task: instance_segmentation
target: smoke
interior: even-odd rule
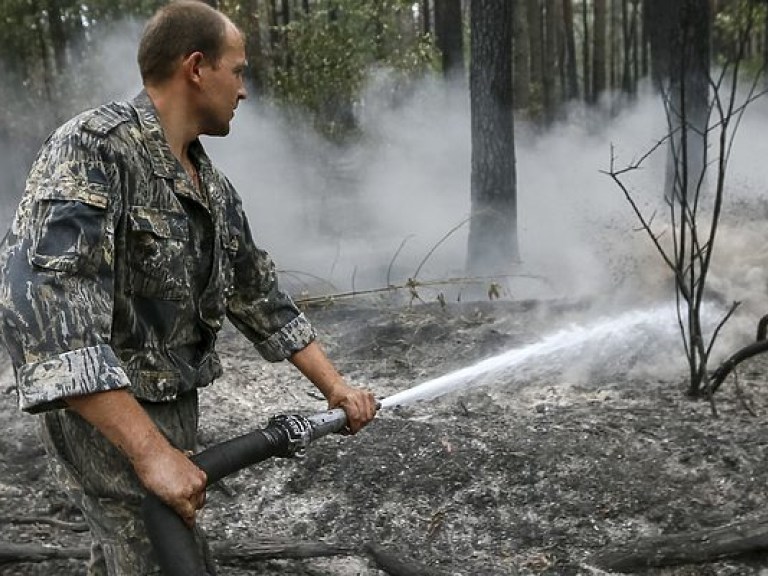
[[[469,123],[465,98],[452,94],[437,82],[426,80],[403,102],[392,105],[393,90],[385,73],[380,72],[373,77],[358,113],[362,136],[354,145],[341,147],[329,144],[304,126],[288,121],[285,114],[258,102],[245,102],[238,111],[231,135],[225,140],[208,140],[206,145],[241,193],[257,237],[272,252],[281,268],[303,272],[291,280],[311,286],[313,277],[323,278],[339,290],[368,289],[403,283],[418,272],[420,280],[462,276],[467,229],[463,224],[469,213]]]
[[[281,269],[302,272],[285,277],[292,290],[314,294],[400,285],[417,273],[419,281],[454,279],[463,276],[469,216],[470,144],[468,101],[465,91],[447,91],[443,84],[428,78],[405,95],[397,94],[385,72],[373,75],[358,117],[365,136],[351,147],[336,148],[288,120],[284,114],[259,102],[245,102],[228,139],[209,142],[209,149],[240,190],[258,239],[275,257]],[[605,310],[640,306],[674,299],[672,277],[618,186],[607,174],[613,154],[616,169],[627,167],[658,145],[667,132],[662,107],[656,96],[645,94],[612,117],[604,109],[572,118],[542,132],[519,118],[516,127],[517,177],[521,263],[516,276],[504,282],[504,296],[514,298],[591,297]],[[768,117],[763,104],[754,102],[737,132],[726,182],[726,196],[708,288],[722,315],[734,299],[743,302],[721,336],[720,350],[730,350],[754,336],[755,321],[767,311],[768,259],[766,244],[764,184],[767,180],[766,141],[760,137]],[[663,191],[666,146],[662,147],[622,178],[642,212],[649,217],[668,251],[672,236]],[[428,301],[440,293],[454,299],[465,289],[456,281],[419,288],[419,295]],[[713,142],[709,159],[716,160],[717,150]]]
[[[228,175],[241,194],[257,241],[274,256],[286,287],[293,293],[325,294],[405,285],[410,277],[432,285],[419,287],[419,296],[428,302],[440,293],[453,300],[465,294],[464,273],[470,204],[470,123],[467,87],[451,88],[430,77],[405,90],[386,70],[373,70],[357,114],[361,137],[347,146],[334,145],[317,135],[309,120],[253,97],[240,105],[228,138],[203,140],[215,163]],[[626,166],[657,144],[667,131],[662,108],[655,95],[641,94],[635,102],[610,115],[607,110],[575,113],[543,132],[519,117],[516,123],[517,184],[521,262],[515,275],[503,282],[502,297],[515,298],[591,297],[610,306],[629,306],[673,297],[671,277],[616,184],[601,171],[609,169],[613,149],[617,168]],[[743,302],[730,330],[740,339],[752,334],[757,317],[767,310],[766,289],[768,282],[764,194],[768,174],[765,105],[759,101],[750,107],[737,135],[727,185],[728,195],[710,280],[712,291],[724,305],[735,299]],[[131,21],[118,32],[93,39],[93,58],[85,61],[65,91],[72,99],[62,103],[57,115],[74,113],[105,100],[131,97],[140,88],[134,53],[141,26]],[[662,192],[664,153],[655,153],[625,179],[641,209],[662,224],[667,219]],[[22,192],[3,164],[2,189]],[[0,158],[10,158],[14,143],[0,142]],[[4,225],[11,214],[3,208]]]
[[[387,74],[379,70],[372,77],[358,116],[364,136],[351,147],[334,147],[286,120],[282,113],[258,102],[245,102],[239,111],[229,138],[207,142],[207,147],[240,191],[258,238],[273,253],[281,268],[306,272],[304,280],[313,290],[323,290],[309,279],[322,277],[340,291],[398,285],[417,275],[420,281],[462,278],[464,268],[470,206],[470,122],[467,88],[450,89],[435,79],[425,79],[405,95],[399,94]],[[505,296],[518,298],[586,295],[611,291],[632,283],[633,267],[647,259],[653,253],[646,237],[632,229],[638,226],[618,187],[600,170],[608,168],[612,142],[620,161],[630,162],[636,150],[644,151],[662,137],[663,122],[659,105],[649,97],[597,130],[590,119],[558,125],[542,135],[521,120],[516,129],[519,235],[522,261],[515,276],[505,281]],[[658,171],[650,164],[634,178],[648,188],[648,202],[661,203]],[[448,283],[422,289],[426,299],[440,292],[457,296],[463,285]]]
[[[66,120],[78,113],[108,100],[129,98],[140,90],[141,84],[136,62],[136,49],[143,24],[135,20],[125,20],[106,28],[90,29],[86,31],[88,48],[73,46],[70,50],[67,72],[47,86],[40,80],[36,83],[19,78],[4,62],[0,62],[0,75],[5,81],[0,84],[0,100],[4,105],[0,118],[0,229],[5,230],[10,223],[17,202],[22,193],[26,174],[39,148],[49,133]],[[45,95],[50,92],[57,95],[52,102]],[[79,53],[81,48],[84,52],[81,59]]]

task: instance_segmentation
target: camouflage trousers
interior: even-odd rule
[[[140,511],[141,503],[146,493],[128,460],[96,429],[76,414],[67,410],[53,410],[41,416],[42,439],[51,458],[53,473],[72,500],[81,510],[90,528],[92,537],[91,554],[88,569],[89,576],[145,576],[162,574],[153,556]],[[182,450],[191,450],[195,448],[198,419],[197,391],[192,391],[174,402],[142,404],[151,418],[173,445]],[[216,574],[202,531],[196,527],[196,537],[209,574]]]

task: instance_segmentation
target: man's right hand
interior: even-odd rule
[[[207,478],[205,472],[199,468],[182,452],[172,447],[162,438],[161,443],[166,445],[153,448],[149,448],[143,456],[133,462],[135,470],[142,484],[176,512],[190,528],[194,525],[197,511],[203,507],[205,500]]]
[[[190,527],[194,525],[196,512],[205,503],[206,474],[196,466],[184,453],[173,447],[158,429],[143,408],[127,389],[114,390],[67,398],[67,406],[93,425],[129,459],[139,479],[145,487],[173,509]]]

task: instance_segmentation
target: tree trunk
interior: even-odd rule
[[[529,112],[532,118],[540,119],[543,108],[543,65],[545,54],[543,37],[542,14],[541,0],[526,0],[526,12],[528,28],[530,67],[530,93]]]
[[[650,45],[650,41],[649,6],[651,0],[639,0],[642,2],[641,7],[641,17],[639,21],[642,28],[640,44],[640,72],[639,77],[645,78],[649,75],[650,67],[649,55]]]
[[[592,72],[590,50],[590,43],[591,39],[590,34],[588,5],[586,1],[582,1],[582,15],[583,38],[582,44],[583,66],[584,73],[583,74],[584,98],[585,102],[589,103],[593,101],[592,90]]]
[[[641,36],[639,28],[641,22],[640,17],[640,7],[639,0],[632,0],[632,17],[630,21],[631,34],[632,38],[632,55],[631,62],[633,79],[632,86],[632,94],[637,95],[638,86],[641,76],[640,64]]]
[[[513,102],[515,110],[528,110],[530,103],[531,79],[531,55],[526,2],[516,2],[513,11]]]
[[[565,80],[564,94],[566,100],[579,99],[578,76],[576,54],[576,47],[574,25],[574,17],[572,0],[562,0],[565,41]]]
[[[253,89],[256,94],[263,94],[265,89],[266,81],[266,65],[262,43],[261,30],[261,18],[259,10],[259,0],[243,0],[241,4],[245,14],[243,26],[246,39],[246,51],[249,63],[248,71]]]
[[[650,60],[652,80],[654,85],[658,91],[663,91],[670,77],[672,65],[671,60],[673,51],[672,46],[673,34],[678,24],[681,4],[681,0],[646,0],[646,5],[648,12],[646,21],[650,44]]]
[[[291,21],[291,9],[290,0],[282,0],[281,17],[282,15],[282,23],[284,26],[288,25]]]
[[[607,21],[607,11],[606,0],[594,0],[593,54],[591,103],[596,104],[606,90],[606,43]]]
[[[545,0],[544,35],[542,79],[542,92],[543,118],[546,124],[551,124],[554,120],[556,105],[556,75],[558,63],[557,55],[559,18],[557,16],[556,4],[559,0]]]
[[[432,30],[432,26],[430,4],[429,0],[422,0],[421,5],[422,27],[422,34],[426,35],[431,34]]]
[[[768,90],[768,9],[764,11],[763,34],[763,68],[762,72],[763,76],[763,84],[764,90]]]
[[[279,61],[279,55],[281,51],[280,46],[280,36],[277,12],[276,0],[269,0],[268,9],[269,35],[269,40],[273,65],[277,64]]]
[[[40,52],[39,57],[39,61],[41,65],[42,73],[42,91],[45,97],[48,102],[53,102],[56,90],[54,84],[56,80],[56,76],[55,71],[51,70],[48,44],[50,39],[46,36],[42,22],[37,22],[37,33],[38,45]],[[37,13],[37,1],[33,2]],[[29,64],[26,69],[29,70]]]
[[[54,70],[56,75],[60,75],[64,73],[66,68],[66,61],[67,39],[61,12],[59,0],[47,0],[47,19],[51,46],[53,54]]]
[[[290,43],[286,39],[286,35],[281,32],[281,48],[283,55],[283,63],[286,69],[291,69],[294,64],[294,58]],[[287,26],[291,23],[292,13],[290,0],[282,0],[281,17],[283,27]]]
[[[511,3],[494,0],[472,0],[470,26],[471,32],[470,95],[472,155],[471,162],[471,216],[468,247],[467,268],[471,275],[489,275],[507,273],[518,259],[516,186],[513,113],[512,108],[512,70],[511,61],[513,16]]]
[[[436,0],[434,5],[435,13],[435,24],[436,44],[441,54],[443,74],[447,80],[463,80],[466,74],[464,60],[463,27],[461,5],[461,0]]]
[[[610,16],[608,30],[608,45],[607,52],[609,76],[608,85],[611,91],[613,91],[619,88],[619,84],[621,57],[621,45],[619,32],[621,28],[621,5],[624,0],[611,0],[608,6],[608,12]]]
[[[385,60],[387,56],[385,43],[384,41],[385,33],[384,12],[385,8],[384,4],[384,0],[373,0],[373,25],[374,27],[375,59],[380,62]]]
[[[670,51],[669,60],[671,64],[668,97],[671,129],[677,136],[671,139],[672,154],[668,167],[666,191],[670,198],[694,198],[703,179],[707,153],[707,126],[709,114],[710,17],[709,3],[696,0],[680,0],[679,10],[675,16],[675,26],[668,44]]]
[[[629,0],[621,0],[622,16],[622,36],[623,42],[621,88],[625,95],[632,95],[634,91],[632,68],[632,58],[633,38],[634,28],[632,24],[633,20],[633,15],[629,4]]]

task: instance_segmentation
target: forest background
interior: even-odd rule
[[[260,241],[275,255],[292,293],[335,294],[421,283],[418,298],[460,298],[472,280],[472,258],[470,221],[478,221],[476,202],[496,203],[508,217],[480,251],[499,242],[513,274],[499,285],[481,281],[481,290],[513,297],[618,293],[628,286],[633,300],[662,278],[649,273],[652,250],[615,185],[599,171],[607,169],[612,151],[626,164],[665,138],[670,129],[661,98],[678,70],[675,40],[685,32],[699,38],[697,59],[714,78],[725,63],[734,61],[737,42],[750,19],[741,62],[746,82],[760,74],[768,57],[766,3],[746,0],[525,0],[510,2],[443,0],[246,0],[213,2],[236,21],[247,36],[249,100],[239,111],[231,137],[205,143],[241,192]],[[0,7],[0,187],[0,225],[7,226],[32,159],[48,133],[73,114],[112,98],[129,98],[141,88],[135,64],[135,45],[145,19],[163,2],[143,0],[5,0]],[[489,70],[501,80],[494,97],[510,105],[505,147],[484,143],[488,167],[504,162],[501,184],[476,181],[478,140],[472,119],[481,90],[472,90],[472,80]],[[744,124],[732,167],[735,183],[732,198],[760,196],[765,180],[759,105]],[[664,154],[639,170],[634,183],[651,211],[664,202]],[[500,62],[478,56],[486,38]]]
[[[374,538],[440,565],[474,574],[518,573],[579,573],[583,557],[608,543],[640,535],[677,533],[743,518],[765,508],[764,362],[745,374],[718,405],[727,418],[713,419],[708,406],[681,400],[677,335],[665,332],[670,307],[650,308],[634,324],[618,312],[672,300],[671,276],[614,181],[602,172],[644,158],[641,168],[627,173],[638,205],[665,231],[668,199],[666,142],[671,121],[664,109],[673,85],[686,86],[676,73],[702,69],[710,82],[738,59],[743,74],[734,94],[742,104],[768,62],[766,3],[743,0],[422,0],[222,0],[216,4],[244,29],[248,42],[250,98],[239,107],[230,136],[203,142],[242,195],[258,241],[276,257],[284,284],[301,302],[369,291],[432,303],[420,309],[362,305],[312,310],[334,357],[351,377],[386,395],[529,341],[578,317],[567,337],[575,340],[602,310],[624,322],[590,348],[570,347],[527,370],[511,370],[494,391],[382,418],[347,448],[318,445],[315,459],[290,482],[282,481],[298,469],[278,464],[256,470],[258,481],[247,475],[232,482],[242,500],[212,502],[213,533],[221,541],[268,524],[275,533],[336,540]],[[143,22],[163,2],[119,0],[3,0],[0,7],[0,227],[7,228],[34,155],[50,131],[74,114],[111,98],[130,98],[141,88],[134,56]],[[724,310],[734,301],[743,302],[721,335],[719,357],[754,338],[755,321],[768,310],[768,265],[765,188],[768,177],[768,109],[761,96],[750,104],[736,135],[725,187],[726,197],[707,296]],[[317,398],[302,394],[294,377],[250,359],[250,348],[231,334],[221,340],[229,377],[208,395],[207,442],[231,437],[233,424],[252,426],[252,415],[317,408]],[[39,451],[30,466],[31,425],[13,410],[12,378],[5,364],[0,508],[8,514],[39,516],[33,506],[59,503],[47,480]],[[475,201],[488,191],[475,179],[479,147],[504,166],[501,206],[508,209],[503,250],[511,270],[490,280],[468,267]],[[483,93],[472,80],[500,77],[491,94],[501,102],[502,135],[472,125]],[[765,567],[695,566],[678,574],[756,574]],[[226,403],[228,387],[254,389],[248,407]],[[470,286],[480,287],[481,297],[517,301],[467,304]],[[8,533],[18,542],[51,540],[22,528]],[[306,512],[307,521],[296,524],[284,501]],[[679,38],[696,39],[683,61]],[[362,483],[346,472],[367,464]],[[536,303],[553,298],[550,317]],[[505,138],[498,147],[483,136]],[[56,533],[64,544],[80,540]],[[315,495],[330,484],[333,494]]]

